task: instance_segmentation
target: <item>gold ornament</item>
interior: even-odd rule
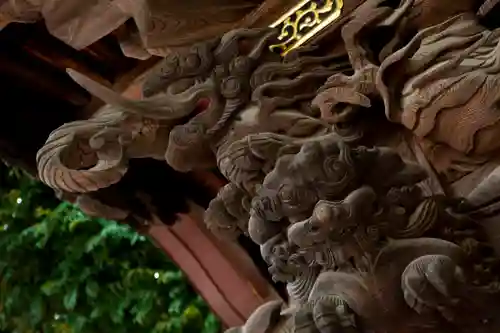
[[[291,50],[302,45],[322,30],[331,23],[339,18],[343,7],[343,0],[303,0],[287,12],[269,27],[278,29],[280,33],[277,44],[271,45],[271,50],[284,56]]]

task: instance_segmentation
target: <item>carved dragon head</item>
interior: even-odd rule
[[[74,80],[91,93],[109,104],[106,108],[87,121],[77,121],[65,124],[52,132],[44,145],[37,154],[37,161],[40,179],[51,187],[68,192],[79,193],[91,192],[111,185],[119,181],[127,170],[127,163],[129,158],[145,157],[162,158],[168,142],[168,130],[194,111],[199,100],[213,92],[213,84],[208,81],[195,87],[176,94],[168,93],[137,101],[129,100],[108,88],[73,70],[67,71]]]
[[[165,158],[174,169],[185,171],[198,167],[212,167],[216,166],[209,139],[224,127],[235,111],[248,101],[249,93],[244,86],[250,81],[248,77],[264,52],[268,58],[267,44],[274,35],[274,31],[263,29],[249,30],[242,29],[232,31],[213,41],[201,43],[188,52],[176,54],[166,59],[162,72],[146,82],[145,92],[147,96],[140,100],[129,100],[112,90],[73,70],[68,70],[68,74],[86,90],[108,104],[103,112],[99,112],[89,120],[68,123],[53,131],[37,156],[40,178],[49,186],[69,192],[83,193],[97,190],[111,185],[119,181],[127,170],[127,161],[131,158],[144,157]],[[199,107],[202,103],[207,104],[205,109],[200,111]]]

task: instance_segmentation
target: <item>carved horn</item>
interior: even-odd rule
[[[91,94],[99,98],[109,104],[123,108],[126,111],[155,119],[172,120],[181,118],[190,114],[196,107],[200,99],[204,97],[211,98],[213,93],[213,84],[209,81],[190,88],[178,94],[163,94],[141,100],[130,100],[125,98],[118,93],[107,87],[72,69],[67,69],[67,72],[72,79]]]
[[[78,72],[72,69],[67,69],[66,71],[71,78],[83,88],[93,95],[97,97],[106,103],[113,105],[122,107],[126,109],[136,109],[134,102],[128,100],[116,92],[109,88]]]

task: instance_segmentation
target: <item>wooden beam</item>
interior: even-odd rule
[[[269,300],[279,298],[272,288],[260,275],[249,259],[242,250],[235,245],[231,246],[215,239],[196,216],[183,214],[178,222],[171,227],[161,224],[159,220],[150,229],[148,234],[154,241],[177,265],[186,275],[194,287],[205,300],[213,311],[227,327],[241,326],[256,308]],[[227,257],[229,252],[233,256],[233,260]],[[241,258],[239,262],[234,261],[237,257]]]
[[[30,58],[28,55],[13,51],[6,54],[0,51],[0,73],[3,79],[13,80],[18,82],[32,90],[37,91],[62,100],[67,101],[74,105],[81,106],[86,105],[90,100],[90,95],[82,89],[68,77],[61,73],[56,72],[50,68],[36,63],[36,59]],[[29,97],[29,90],[27,90],[27,97]]]

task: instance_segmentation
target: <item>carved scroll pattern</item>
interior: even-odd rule
[[[272,30],[234,30],[217,39],[194,46],[190,51],[168,56],[161,71],[147,81],[144,101],[130,102],[79,75],[72,74],[79,83],[110,104],[111,112],[85,122],[65,125],[53,133],[39,155],[40,177],[50,186],[79,194],[119,181],[128,159],[149,156],[163,159],[178,172],[217,167],[229,182],[209,204],[205,218],[207,227],[220,237],[234,239],[244,233],[259,245],[273,279],[286,283],[290,301],[285,307],[272,302],[257,310],[245,326],[230,332],[450,332],[450,328],[467,332],[497,332],[500,327],[497,304],[499,299],[498,277],[499,259],[490,257],[491,247],[476,220],[466,210],[478,212],[453,196],[431,193],[423,185],[432,170],[402,158],[394,148],[380,146],[364,125],[375,114],[400,125],[395,131],[452,147],[460,153],[487,152],[486,142],[496,136],[496,90],[490,89],[498,78],[495,50],[498,31],[487,31],[474,22],[465,0],[452,9],[420,0],[404,0],[394,9],[388,1],[369,0],[352,13],[341,31],[350,65],[313,47],[295,49],[282,58],[269,50],[278,33]],[[465,138],[457,138],[447,127],[455,117],[452,109],[459,115],[472,114],[468,124],[461,123]],[[377,32],[392,32],[377,47],[367,41]],[[418,13],[440,9],[441,21]],[[468,149],[469,135],[482,147]],[[76,144],[92,151],[84,155]]]

